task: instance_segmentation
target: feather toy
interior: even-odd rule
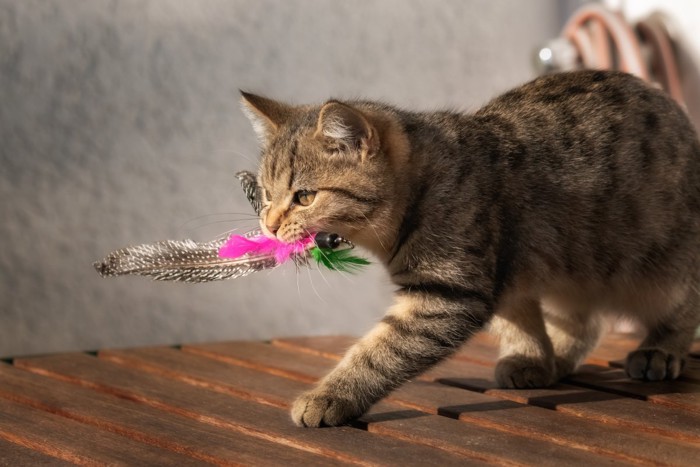
[[[275,258],[269,255],[251,255],[236,259],[220,258],[219,250],[229,238],[225,237],[205,243],[197,243],[191,240],[174,241],[170,240],[128,247],[111,253],[103,260],[94,264],[98,273],[104,277],[110,277],[129,274],[149,276],[156,280],[180,281],[193,283],[204,282],[242,277],[254,272],[277,266]]]
[[[224,245],[219,250],[219,256],[222,258],[238,258],[246,254],[269,255],[274,257],[277,263],[281,264],[287,261],[294,255],[299,255],[304,253],[313,243],[313,237],[310,236],[296,242],[288,243],[263,235],[259,235],[254,237],[249,237],[238,235],[232,235]]]
[[[315,259],[317,263],[322,265],[332,270],[351,273],[357,272],[363,266],[370,264],[367,259],[351,255],[349,249],[341,250],[334,250],[326,248],[314,248],[310,250],[311,256]]]
[[[242,277],[254,272],[276,267],[291,260],[298,264],[307,264],[311,258],[318,264],[332,270],[344,272],[355,272],[369,263],[366,259],[354,256],[349,252],[355,246],[349,241],[333,233],[320,232],[290,243],[265,236],[258,228],[243,235],[227,235],[208,242],[198,243],[188,239],[179,241],[169,240],[129,247],[112,252],[100,262],[93,263],[100,276],[109,277],[131,274],[149,276],[156,280],[164,280],[197,283]],[[249,172],[239,172],[236,176],[254,210],[259,215],[262,208],[261,191],[253,174]]]

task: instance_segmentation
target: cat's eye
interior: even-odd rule
[[[315,198],[316,192],[312,191],[304,190],[300,190],[302,191],[297,191],[294,195],[294,202],[302,206],[308,206],[312,204]]]
[[[266,200],[271,201],[272,196],[269,190],[265,189],[265,196]]]

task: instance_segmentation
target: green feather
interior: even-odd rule
[[[351,249],[339,250],[335,250],[324,248],[315,247],[310,250],[311,256],[315,259],[318,264],[332,270],[351,273],[356,272],[364,266],[371,264],[367,259],[351,255]]]

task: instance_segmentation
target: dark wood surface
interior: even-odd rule
[[[398,390],[353,424],[338,428],[304,429],[293,426],[288,414],[291,401],[332,368],[354,339],[347,337],[316,337],[277,339],[270,342],[232,342],[64,354],[15,359],[0,364],[0,465],[311,465],[598,465],[615,464],[692,466],[700,464],[700,345],[696,344],[683,376],[677,382],[643,383],[627,380],[621,367],[622,359],[637,341],[624,335],[608,336],[576,375],[551,388],[532,390],[501,390],[492,382],[497,349],[488,335],[479,335],[446,362]]]

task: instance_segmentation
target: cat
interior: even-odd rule
[[[381,321],[349,350],[334,370],[292,404],[292,419],[299,426],[340,425],[357,417],[392,390],[449,355],[488,324],[500,339],[500,357],[495,370],[496,383],[505,388],[544,388],[574,371],[598,340],[605,311],[636,319],[648,332],[640,347],[627,356],[626,371],[631,378],[654,381],[677,378],[700,320],[700,142],[684,111],[662,92],[632,76],[620,72],[578,71],[541,77],[496,98],[475,113],[405,111],[378,102],[331,100],[319,106],[294,106],[242,92],[243,108],[261,142],[262,158],[258,178],[265,196],[260,225],[266,234],[290,242],[319,231],[335,232],[369,250],[384,264],[397,287],[395,302]]]

